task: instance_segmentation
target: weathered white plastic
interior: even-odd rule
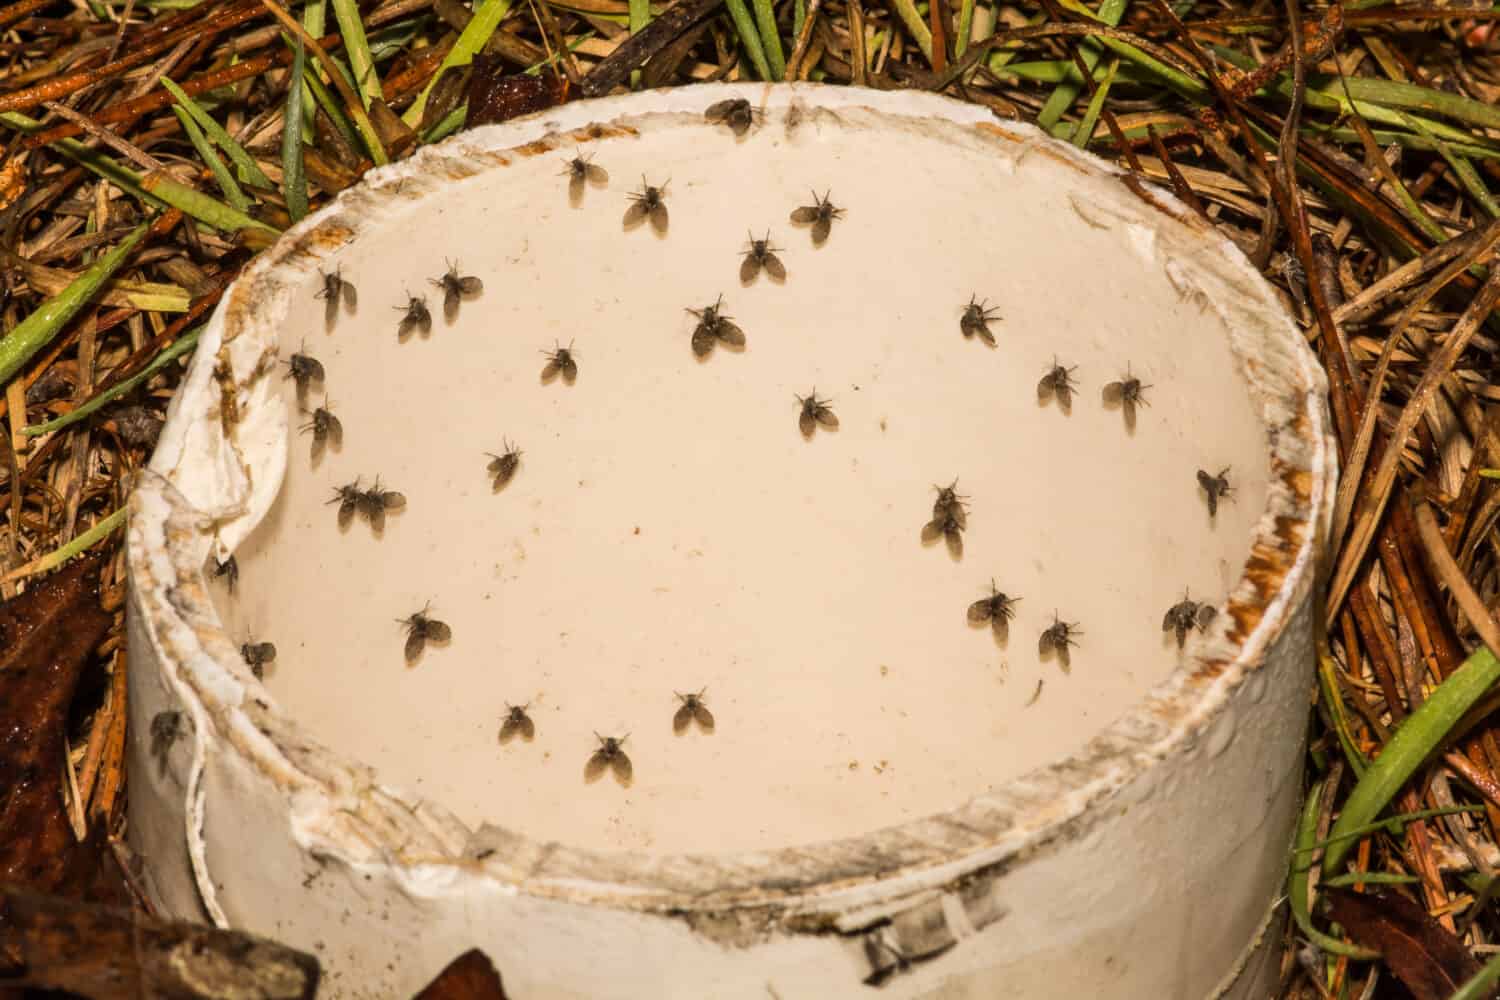
[[[857,996],[876,972],[896,996],[1264,997],[1274,976],[1274,911],[1298,794],[1317,567],[1335,474],[1318,369],[1269,289],[1230,244],[1169,197],[1030,129],[933,96],[804,86],[713,86],[581,103],[467,134],[383,171],[290,233],[238,282],[209,326],[151,465],[130,501],[132,724],[139,735],[163,709],[184,711],[193,728],[158,762],[144,734],[132,743],[131,834],[165,910],[262,932],[318,953],[333,997],[406,996],[469,945],[485,948],[517,998]],[[301,346],[322,361],[345,441],[314,462],[282,360]],[[338,530],[331,487],[376,472],[409,500],[376,537],[363,522]],[[918,539],[939,480],[972,497],[962,560]],[[690,314],[722,294],[749,347],[693,359]],[[1160,618],[1185,588],[1220,605],[1216,622],[1179,655]],[[582,780],[595,732],[629,735],[635,785]],[[406,667],[397,619],[431,601],[455,637]],[[736,280],[747,227],[770,231],[789,273],[784,285]],[[641,173],[668,184],[669,235],[620,228]],[[1021,599],[1005,643],[962,620],[991,580]],[[847,210],[822,248],[786,219],[813,186]],[[433,287],[448,257],[486,284],[449,326]],[[1150,386],[1133,433],[1099,394],[1127,365]],[[716,732],[673,735],[674,692],[707,686]],[[359,305],[325,331],[318,273],[336,267],[359,288]],[[1037,400],[1036,383],[1054,356],[1079,369],[1071,413]],[[1083,626],[1068,672],[1036,649],[1054,611]],[[704,107],[744,96],[765,113],[745,138],[703,120]],[[841,428],[802,440],[793,396],[832,396]],[[561,170],[578,148],[611,174],[573,205]],[[576,342],[578,383],[540,385],[541,349]],[[408,292],[429,296],[434,332],[399,343],[395,327]],[[993,350],[958,329],[971,293],[998,307]],[[526,450],[515,481],[495,494],[483,468],[507,436]],[[498,745],[504,702],[531,702],[537,740]],[[1194,472],[1229,466],[1236,492],[1210,520]],[[262,684],[237,654],[252,633],[280,651]],[[242,572],[236,593],[205,577],[205,561],[234,550]]]

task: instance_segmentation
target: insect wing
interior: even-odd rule
[[[331,294],[325,295],[325,326],[330,327],[334,326],[338,318],[339,298],[336,287]]]
[[[936,541],[943,533],[944,518],[938,517],[925,524],[922,529],[921,534],[921,540],[925,543],[931,543]]]
[[[961,558],[963,553],[963,543],[961,531],[956,525],[949,523],[944,530],[944,535],[947,548],[951,556],[956,559]]]
[[[831,430],[836,430],[839,426],[839,420],[832,410],[825,406],[820,406],[815,409],[815,417],[819,425]]]
[[[717,329],[717,336],[719,340],[733,347],[743,347],[746,342],[745,334],[736,324],[726,319],[720,318]]]
[[[812,234],[812,239],[815,245],[821,245],[829,237],[831,230],[831,224],[832,220],[831,215],[823,215],[818,218],[813,227]]]
[[[813,411],[810,407],[804,406],[799,417],[799,427],[803,436],[809,438],[814,434],[816,427],[816,420]]]
[[[565,382],[571,383],[575,381],[578,373],[576,362],[571,355],[562,360],[560,364]]]
[[[325,378],[325,369],[319,360],[306,355],[299,355],[300,364],[308,380],[322,382]]]
[[[637,197],[626,210],[621,221],[625,229],[635,228],[644,222],[649,210],[644,200]]]
[[[629,757],[622,750],[617,750],[613,756],[611,763],[617,779],[624,785],[630,785],[633,779],[633,766]]]
[[[1057,638],[1053,629],[1049,628],[1043,632],[1039,639],[1038,646],[1038,651],[1041,656],[1045,657],[1052,653],[1057,647]]]
[[[339,418],[325,409],[323,410],[324,428],[327,438],[337,446],[341,446],[343,429]]]
[[[529,716],[523,715],[518,722],[522,737],[528,742],[533,740],[535,736],[535,726],[533,721]]]
[[[584,173],[589,183],[593,184],[597,186],[602,186],[608,183],[609,177],[608,173],[603,167],[590,163],[586,163],[584,167]]]
[[[981,340],[991,347],[997,346],[997,342],[995,336],[989,329],[985,322],[981,321],[977,326],[974,332]]]
[[[1101,397],[1103,402],[1110,405],[1120,404],[1123,400],[1125,395],[1125,386],[1123,382],[1116,381],[1107,384],[1102,388]]]
[[[404,507],[406,500],[404,494],[396,491],[385,491],[377,493],[382,510],[389,510]]]
[[[1056,378],[1054,372],[1050,371],[1041,378],[1037,384],[1037,397],[1039,401],[1044,401],[1052,395],[1056,387]]]
[[[406,640],[404,648],[405,659],[409,664],[414,662],[419,658],[425,647],[426,637],[424,630],[412,624],[408,624],[409,633]]]
[[[451,638],[452,633],[449,625],[443,622],[429,619],[426,625],[426,632],[428,639],[438,643],[448,642]]]
[[[576,207],[581,204],[585,192],[587,168],[580,169],[575,163],[569,183],[569,202]]]
[[[502,743],[508,742],[512,738],[518,733],[522,731],[522,720],[514,717],[507,717],[499,732],[498,741]]]
[[[739,277],[742,284],[750,284],[758,275],[763,261],[752,253],[746,255],[742,261],[739,272]]]
[[[1200,630],[1204,630],[1210,625],[1217,615],[1217,609],[1211,605],[1205,604],[1201,604],[1198,608],[1194,617],[1197,625]]]
[[[660,235],[664,235],[668,232],[669,220],[669,213],[664,202],[658,199],[657,203],[650,209],[650,219],[653,229]]]
[[[356,287],[350,282],[341,279],[340,283],[343,303],[346,310],[352,311],[357,308],[358,295]]]
[[[560,363],[555,359],[550,359],[541,371],[540,379],[544,382],[549,382],[555,378],[561,369]]]
[[[461,297],[474,297],[482,293],[483,289],[483,283],[481,279],[475,276],[464,276],[457,279],[458,287]]]
[[[345,496],[340,499],[338,515],[338,526],[342,529],[347,528],[355,513],[358,503],[357,498],[353,496]]]
[[[447,321],[452,322],[457,316],[461,300],[458,280],[449,278],[443,282],[444,292],[444,316]]]
[[[378,495],[372,497],[368,497],[362,506],[367,519],[377,533],[383,531],[385,524],[385,507]]]
[[[1175,627],[1179,618],[1179,609],[1180,605],[1175,605],[1167,610],[1162,621],[1162,631],[1169,631]]]
[[[1122,408],[1124,419],[1127,429],[1133,431],[1136,425],[1136,418],[1137,414],[1136,405],[1136,397],[1132,396],[1126,396],[1123,401]]]
[[[680,734],[686,731],[694,716],[693,705],[685,701],[677,710],[673,718],[673,726],[674,732]]]
[[[610,762],[610,756],[601,749],[594,752],[587,762],[584,773],[586,781],[591,782],[597,781],[604,773]]]
[[[991,621],[994,616],[994,608],[993,599],[988,598],[973,602],[969,607],[967,613],[967,620],[972,625],[981,625]]]
[[[773,279],[780,281],[784,281],[787,273],[785,268],[777,255],[768,251],[763,258],[763,266]]]
[[[716,339],[714,333],[707,325],[700,323],[695,330],[692,336],[692,348],[695,355],[700,358],[707,356],[713,349]]]
[[[715,727],[715,720],[712,714],[706,706],[701,701],[694,703],[692,709],[692,715],[702,729],[709,732],[713,731]]]
[[[795,209],[790,215],[790,221],[799,224],[811,224],[819,221],[820,212],[817,206],[805,206]]]

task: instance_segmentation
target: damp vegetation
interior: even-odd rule
[[[7,152],[0,160],[0,399],[0,602],[29,599],[46,574],[87,550],[105,563],[99,628],[70,603],[71,668],[124,677],[123,505],[209,316],[233,280],[282,232],[377,169],[469,127],[545,110],[565,99],[716,80],[805,81],[944,93],[1113,161],[1128,184],[1155,183],[1246,254],[1282,294],[1326,373],[1344,477],[1335,502],[1309,759],[1310,785],[1286,895],[1298,937],[1322,959],[1286,965],[1281,997],[1363,996],[1400,979],[1409,991],[1500,973],[1491,945],[1500,935],[1494,868],[1500,849],[1500,762],[1495,725],[1500,580],[1492,410],[1500,403],[1500,282],[1494,270],[1500,183],[1500,24],[1484,6],[1067,3],[1015,10],[982,3],[794,3],[526,5],[477,0],[472,11],[388,3],[305,21],[318,46],[287,45],[277,4],[95,3],[1,8],[0,117]],[[37,761],[58,785],[37,808],[75,804],[79,850],[101,850],[125,809],[123,699],[88,683],[75,698],[69,768],[59,739]],[[403,341],[432,329],[427,300],[384,295],[371,279],[328,259],[300,293],[317,331],[297,354],[318,360],[364,306]],[[589,142],[558,146],[558,201],[666,235],[667,184],[614,191]],[[703,138],[754,156],[770,136],[760,109],[738,98],[689,105]],[[1110,356],[1100,400],[1145,434],[1148,399],[1165,422],[1171,381],[1151,367],[1155,390]],[[950,339],[957,307],[961,334],[990,344],[1001,316],[969,287],[934,289],[933,337]],[[404,279],[440,294],[447,324],[483,290],[482,270],[424,261]],[[1078,287],[1102,280],[1086,248],[1114,231],[1088,204],[1051,206],[1059,234],[1079,233]],[[1161,642],[1193,652],[1211,642],[1198,600],[1161,593]],[[383,517],[401,495],[362,480],[327,487],[340,524]],[[842,244],[827,195],[780,206],[826,256]],[[1173,490],[1194,489],[1212,519],[1234,498],[1231,471],[1189,461]],[[217,417],[227,434],[239,432],[244,373],[221,361],[215,371]],[[587,776],[633,780],[623,737],[601,737],[585,758]],[[864,942],[872,984],[907,975],[915,962],[883,935]],[[925,526],[961,542],[968,514],[962,500],[935,506]],[[1046,406],[1071,404],[1072,378],[1028,370]],[[735,345],[730,331],[698,312],[694,354]],[[1024,611],[1016,621],[1065,656],[1076,639]],[[798,399],[803,434],[837,426],[826,401]],[[166,962],[172,952],[144,932],[118,962]],[[1067,679],[1049,673],[1017,696],[1042,706]],[[305,397],[323,380],[320,366],[282,371]],[[815,115],[787,113],[787,142],[814,135]],[[129,738],[169,750],[165,716]],[[1186,308],[1203,308],[1204,292],[1167,274]],[[256,960],[248,939],[227,961],[247,979]],[[233,559],[208,568],[230,590],[240,576]],[[268,643],[244,643],[250,668],[264,671]],[[1339,894],[1358,881],[1374,908]],[[714,289],[683,289],[681,302],[705,302]],[[133,920],[163,930],[139,900]],[[1396,936],[1421,948],[1384,949]],[[898,196],[924,203],[919,184]]]

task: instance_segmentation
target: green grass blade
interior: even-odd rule
[[[142,371],[97,395],[72,411],[49,421],[25,427],[22,432],[30,437],[54,432],[84,419],[104,406],[134,389],[177,358],[195,348],[204,326],[199,326],[181,336],[157,355]]]
[[[650,0],[628,0],[628,31],[633,35],[645,28],[650,20]],[[631,73],[632,87],[639,86],[641,70],[636,70]]]
[[[1320,649],[1318,656],[1319,665],[1318,679],[1324,705],[1329,715],[1347,762],[1356,778],[1362,777],[1369,763],[1354,741],[1348,725],[1344,704],[1340,696],[1336,675],[1337,667],[1325,649]]]
[[[773,80],[782,81],[785,76],[785,64],[784,55],[775,20],[775,14],[772,0],[751,0],[763,48]]]
[[[755,25],[743,0],[724,0],[746,53],[761,80],[771,80],[771,71]]]
[[[4,582],[48,571],[60,565],[98,543],[124,524],[126,517],[126,508],[120,508],[60,548],[9,573],[0,582]]]
[[[930,30],[924,21],[913,0],[891,0],[907,32],[914,38],[930,66],[932,61],[932,39]]]
[[[150,225],[142,224],[134,229],[119,245],[102,256],[63,290],[24,319],[0,341],[0,386],[4,386],[40,349],[50,342],[75,314],[90,301],[146,235]]]
[[[179,209],[189,216],[223,232],[231,233],[244,228],[260,228],[274,233],[280,231],[269,225],[255,219],[208,195],[162,174],[153,174],[142,177],[139,182],[139,188],[166,204]]]
[[[308,198],[303,156],[302,133],[303,113],[302,108],[303,88],[302,83],[305,73],[305,49],[299,38],[294,45],[294,60],[287,92],[283,120],[282,147],[282,166],[283,174],[282,189],[289,216],[294,223],[305,217],[308,210]],[[336,7],[340,0],[335,0]]]
[[[243,192],[229,170],[212,147],[195,120],[182,106],[178,105],[172,109],[198,155],[212,173],[226,200],[232,207],[242,212],[247,211],[251,204],[250,199]]]
[[[1075,146],[1080,149],[1086,149],[1094,133],[1097,122],[1120,63],[1119,57],[1115,57],[1110,62],[1103,80],[1098,84],[1081,121],[1073,133],[1072,140]]]
[[[1483,128],[1500,129],[1500,107],[1462,96],[1414,84],[1369,77],[1348,77],[1347,81],[1350,94],[1356,101],[1366,101],[1386,107],[1434,113]],[[1322,77],[1313,84],[1318,90],[1336,95],[1342,88],[1337,78]]]
[[[1346,943],[1321,932],[1313,925],[1309,907],[1309,894],[1311,862],[1307,860],[1314,846],[1323,786],[1321,780],[1310,789],[1299,818],[1295,848],[1288,878],[1288,896],[1290,908],[1297,924],[1310,941],[1327,952],[1362,959],[1378,958],[1379,954]]]
[[[154,209],[170,206],[178,208],[191,217],[221,231],[232,232],[245,227],[255,227],[277,232],[273,227],[254,219],[224,203],[162,175],[145,177],[72,139],[60,139],[47,145],[141,200]],[[16,112],[0,112],[0,122],[26,133],[38,131],[41,127],[40,122]]]
[[[1076,66],[1073,66],[1073,80],[1059,83],[1048,97],[1037,117],[1038,126],[1050,132],[1083,90]],[[1128,0],[1104,0],[1095,19],[1111,26],[1117,26],[1126,9]],[[1086,39],[1079,46],[1079,53],[1085,65],[1092,73],[1100,57],[1100,48],[1094,41]]]
[[[1459,155],[1445,142],[1434,135],[1421,121],[1403,113],[1402,117],[1411,128],[1434,144],[1468,193],[1492,219],[1500,215],[1500,207],[1496,203],[1471,163],[1465,158]]]
[[[1329,834],[1331,842],[1324,863],[1325,870],[1339,874],[1345,856],[1355,843],[1353,839],[1336,839],[1349,830],[1369,824],[1438,746],[1444,741],[1455,724],[1500,678],[1500,662],[1489,649],[1481,647],[1431,693],[1425,702],[1394,729],[1386,746],[1354,788]]]
[[[1323,880],[1322,885],[1330,887],[1347,887],[1361,884],[1384,885],[1399,885],[1418,884],[1422,881],[1419,877],[1382,872],[1358,872],[1346,874]]]
[[[373,100],[382,98],[382,90],[356,0],[332,0],[332,6],[353,74],[355,88],[367,109]]]
[[[249,154],[216,120],[173,81],[163,75],[160,80],[161,85],[171,93],[178,103],[194,120],[214,143],[228,156],[238,172],[240,181],[266,188],[274,187],[271,182]]]
[[[469,64],[477,52],[481,50],[510,10],[511,0],[483,0],[474,11],[473,16],[418,96],[401,118],[412,129],[419,127],[432,87],[448,68]]]
[[[968,47],[970,36],[972,30],[975,0],[961,0],[960,9],[955,41],[955,58],[962,58]]]

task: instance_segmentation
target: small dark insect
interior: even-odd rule
[[[766,235],[763,239],[755,239],[752,234],[748,234],[749,249],[743,251],[743,259],[740,269],[740,280],[742,284],[749,284],[755,280],[763,267],[774,281],[785,281],[786,271],[777,254],[783,248],[776,248],[770,245],[769,230]]]
[[[488,471],[493,477],[493,489],[497,492],[506,486],[513,477],[518,467],[520,459],[523,453],[507,441],[503,442],[506,451],[499,455],[487,453],[492,460],[487,467]]]
[[[932,513],[933,519],[942,519],[951,514],[961,529],[967,528],[965,502],[970,498],[956,493],[957,477],[955,480],[946,487],[936,484],[932,487],[939,492],[933,506]]]
[[[1106,384],[1102,390],[1102,402],[1110,406],[1118,405],[1122,408],[1127,429],[1133,430],[1135,426],[1137,406],[1149,406],[1143,395],[1143,391],[1152,387],[1148,384],[1142,384],[1139,378],[1133,376],[1127,363],[1127,373],[1121,380]]]
[[[444,295],[444,312],[445,320],[451,323],[457,316],[462,300],[472,298],[480,294],[483,289],[483,282],[477,277],[460,275],[458,267],[458,263],[454,261],[447,261],[448,269],[442,277],[430,281],[434,286],[442,288]]]
[[[627,230],[635,228],[649,218],[654,231],[661,236],[668,232],[669,214],[664,200],[668,181],[659,186],[648,185],[643,175],[643,186],[641,192],[627,195],[631,202],[623,217],[623,227]]]
[[[382,490],[378,476],[372,487],[359,494],[356,505],[360,513],[364,515],[376,532],[383,531],[386,511],[399,508],[405,505],[406,499],[401,492]],[[341,506],[340,515],[342,522],[343,514]]]
[[[587,185],[602,186],[608,183],[609,175],[603,168],[591,162],[592,157],[585,157],[580,153],[569,162],[563,173],[569,177],[569,202],[576,207],[581,204]]]
[[[214,578],[225,578],[228,589],[232,594],[238,582],[239,572],[236,557],[231,555],[227,560],[219,561],[215,556],[212,574]]]
[[[997,635],[1004,636],[1015,612],[1013,605],[1021,598],[1013,598],[998,590],[992,579],[990,585],[990,596],[971,603],[968,608],[967,619],[970,625],[979,626],[989,624]]]
[[[289,369],[287,377],[295,379],[299,396],[307,393],[311,382],[323,382],[325,375],[324,367],[318,360],[300,351],[291,355],[285,363]]]
[[[838,430],[839,422],[829,405],[831,400],[817,398],[815,389],[807,397],[795,396],[801,408],[799,416],[799,427],[803,436],[810,439],[819,425],[830,430]]]
[[[565,383],[572,385],[576,379],[578,370],[571,343],[567,349],[556,345],[553,351],[543,353],[549,359],[541,373],[541,381],[545,383],[554,380],[560,372]]]
[[[1037,396],[1039,403],[1044,402],[1050,397],[1055,396],[1064,412],[1071,408],[1072,396],[1078,385],[1072,378],[1072,373],[1078,366],[1067,367],[1060,364],[1054,356],[1053,364],[1037,384]]]
[[[627,787],[633,780],[633,767],[631,761],[622,748],[629,734],[623,737],[604,737],[595,732],[600,745],[590,757],[585,768],[585,780],[591,782],[598,780],[606,770],[612,768],[618,781]]]
[[[713,732],[715,725],[714,717],[702,701],[705,688],[698,692],[685,694],[674,692],[682,703],[674,715],[673,722],[674,733],[683,734],[695,719],[701,729],[707,732]]]
[[[1227,479],[1227,473],[1230,467],[1224,467],[1216,477],[1201,469],[1197,470],[1196,476],[1199,486],[1205,491],[1209,512],[1211,517],[1215,516],[1221,499],[1230,497],[1233,491]]]
[[[352,283],[342,278],[340,269],[336,268],[331,272],[320,272],[323,285],[316,297],[325,300],[325,325],[331,328],[338,319],[339,305],[341,299],[346,310],[351,312],[357,307],[357,290]]]
[[[525,741],[529,742],[533,740],[535,735],[535,727],[533,721],[528,714],[529,703],[521,705],[511,705],[507,703],[507,716],[499,732],[498,741],[505,744],[516,735],[520,735]]]
[[[338,524],[341,529],[346,528],[359,506],[364,493],[359,487],[359,477],[354,482],[335,488],[334,496],[326,503],[339,503],[338,518]]]
[[[1216,615],[1216,610],[1212,605],[1193,601],[1185,590],[1184,599],[1168,609],[1163,618],[1162,632],[1174,631],[1179,649],[1183,648],[1187,634],[1195,627],[1200,631],[1204,631]]]
[[[1052,654],[1056,655],[1065,672],[1070,668],[1070,648],[1077,645],[1074,636],[1082,634],[1078,627],[1078,623],[1063,622],[1055,611],[1054,623],[1041,634],[1038,645],[1039,654],[1044,658]]]
[[[758,113],[746,99],[738,98],[716,102],[706,109],[704,116],[707,121],[726,124],[738,136],[743,136],[757,119]]]
[[[312,419],[300,428],[302,434],[311,431],[313,435],[311,450],[311,456],[315,461],[321,454],[330,439],[337,448],[342,446],[342,423],[331,411],[330,404],[325,400],[324,405],[317,408],[311,414]]]
[[[746,342],[745,334],[728,316],[722,313],[722,294],[715,303],[700,310],[689,308],[688,312],[697,317],[699,321],[692,335],[692,348],[695,355],[700,358],[707,356],[713,349],[717,342],[721,342],[733,348],[743,348]]]
[[[944,539],[950,555],[955,559],[961,558],[963,553],[962,533],[965,519],[960,507],[954,506],[948,508],[943,514],[936,516],[923,527],[920,537],[925,545],[933,543],[940,537]]]
[[[256,643],[252,640],[241,645],[241,656],[250,667],[252,672],[257,679],[263,678],[264,666],[275,661],[277,653],[275,645],[269,642]]]
[[[431,332],[432,318],[425,297],[413,296],[408,293],[408,302],[404,307],[398,306],[393,308],[404,314],[398,324],[398,339],[405,340],[413,330],[418,330],[424,337]],[[443,286],[443,280],[437,283]]]
[[[430,602],[419,611],[403,619],[398,619],[398,623],[407,629],[407,637],[404,648],[405,658],[408,664],[414,663],[421,655],[428,641],[440,644],[445,643],[451,639],[451,629],[447,624],[429,616]]]
[[[163,711],[156,714],[151,721],[151,754],[157,761],[159,770],[165,771],[169,752],[181,734],[182,714],[177,711]]]
[[[797,208],[790,214],[790,221],[795,224],[812,225],[812,240],[815,246],[824,243],[830,234],[832,221],[843,217],[845,210],[835,207],[829,199],[831,189],[821,198],[813,191],[814,204]]]
[[[996,346],[996,339],[988,326],[989,322],[999,317],[996,308],[986,308],[987,300],[977,300],[976,296],[971,295],[971,299],[965,309],[960,321],[960,329],[964,337],[969,338],[977,335],[983,342],[992,347]]]

